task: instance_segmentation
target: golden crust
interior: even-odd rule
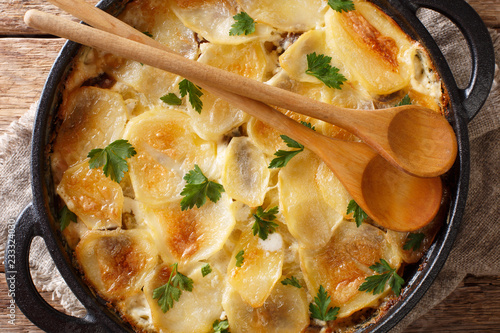
[[[378,229],[366,221],[358,228],[346,210],[351,197],[330,170],[306,148],[281,169],[268,169],[277,150],[290,150],[276,130],[202,90],[203,113],[198,114],[189,103],[189,96],[184,97],[179,105],[168,105],[159,98],[170,93],[179,95],[180,77],[141,64],[89,49],[82,50],[67,81],[58,115],[61,121],[50,158],[57,193],[79,220],[62,231],[88,284],[140,332],[209,332],[215,319],[228,319],[231,332],[283,332],[318,331],[323,327],[353,327],[367,314],[375,314],[376,321],[389,306],[387,300],[394,296],[389,285],[378,296],[357,290],[366,278],[376,273],[368,267],[384,258],[394,269],[402,271],[405,264],[417,262],[428,248],[441,224],[442,216],[421,231],[425,236],[420,250],[403,250],[408,234]],[[134,0],[119,17],[186,57],[327,103],[353,108],[374,109],[396,105],[407,93],[412,102],[442,113],[447,101],[440,80],[425,50],[400,30],[396,23],[367,1],[354,0],[356,10],[341,14],[330,9],[325,1],[309,0],[277,1],[255,0]],[[129,170],[119,185],[104,175],[101,169],[89,169],[87,154],[92,148],[102,148],[116,139],[127,139],[138,153],[127,160]],[[225,189],[219,201],[182,211],[180,204],[186,173],[198,165],[208,179],[223,185]],[[174,262],[180,272],[193,280],[193,292],[184,291],[168,312],[163,312],[152,291],[168,282]],[[340,90],[328,88],[321,81],[307,73],[307,55],[313,52],[331,57],[331,64],[348,78]],[[331,306],[340,306],[339,320],[326,324],[310,319],[309,306],[320,286],[324,286],[331,298]],[[320,133],[343,140],[358,140],[355,136],[333,125],[280,108],[282,113],[298,121],[309,123]],[[277,206],[276,229],[265,241],[253,230],[258,206],[265,210]],[[230,37],[229,30],[235,22],[233,16],[242,11],[255,15],[256,33]],[[280,283],[284,278],[298,278],[301,288]],[[208,263],[213,271],[204,277],[201,269]],[[237,267],[237,256],[242,250],[244,261]]]

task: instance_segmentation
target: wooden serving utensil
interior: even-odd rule
[[[313,100],[304,96],[281,89],[185,58],[170,51],[168,61],[166,56],[161,60],[151,53],[147,62],[145,58],[141,61],[157,68],[162,61],[162,69],[184,77],[192,81],[211,86],[282,108],[298,112],[305,115],[331,123],[348,130],[374,149],[389,162],[407,172],[420,177],[434,177],[443,174],[450,169],[456,159],[457,145],[454,131],[445,118],[429,109],[419,106],[412,105],[375,110],[359,110],[343,108]],[[140,37],[133,27],[125,28],[126,24],[82,0],[48,0],[52,3],[97,28],[167,51],[165,46],[144,35]],[[131,49],[124,57],[131,59],[131,53],[136,51]]]
[[[416,177],[401,171],[389,163],[364,143],[342,141],[326,137],[300,124],[264,103],[208,85],[198,77],[195,82],[201,84],[206,90],[228,101],[237,107],[254,116],[301,143],[319,156],[336,175],[361,208],[380,225],[389,229],[401,231],[411,231],[421,228],[432,220],[438,211],[442,195],[442,184],[439,177],[427,178]],[[30,9],[25,16],[25,22],[30,26],[49,33],[73,40],[79,43],[94,47],[165,70],[172,65],[162,65],[171,61],[171,55],[163,51],[117,35],[128,35],[132,39],[141,40],[142,34],[120,31],[122,24],[109,23],[100,25],[105,26],[116,35],[73,22],[53,15]],[[102,18],[92,18],[98,21]]]

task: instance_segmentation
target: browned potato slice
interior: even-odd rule
[[[98,229],[115,228],[121,226],[122,218],[123,196],[122,189],[118,183],[105,176],[101,168],[90,169],[87,160],[72,167],[65,172],[61,181],[57,188],[57,192],[64,201],[70,210],[76,214],[86,225],[90,229]]]
[[[365,292],[358,291],[359,286],[364,282],[365,278],[374,274],[368,267],[378,262],[381,258],[386,260],[394,269],[400,266],[401,260],[396,248],[388,241],[384,232],[366,223],[357,228],[355,223],[342,221],[328,244],[321,248],[315,249],[300,248],[299,252],[301,261],[301,265],[308,288],[311,294],[316,294],[321,284],[331,297],[331,305],[340,307],[338,318],[345,317],[365,307],[376,307],[380,299],[384,297],[391,289],[388,285],[383,293],[375,295]]]
[[[221,198],[216,204],[208,200],[202,207],[181,211],[181,207],[179,202],[175,202],[165,205],[161,208],[149,208],[145,207],[145,214],[146,222],[153,231],[156,243],[164,261],[171,262],[178,262],[181,268],[188,265],[207,258],[221,249],[232,231],[235,224],[235,220],[230,207],[230,200],[227,195],[223,193]]]
[[[412,60],[415,53],[415,46],[394,22],[372,4],[367,2],[355,2],[356,10],[341,14],[332,10],[327,12],[326,18],[326,40],[330,48],[338,54],[343,63],[370,93],[381,95],[390,94],[407,86],[410,82],[412,67]]]
[[[170,50],[181,54],[193,60],[198,53],[198,44],[194,32],[182,24],[182,23],[173,12],[169,6],[175,1],[171,0],[151,0],[149,1],[134,1],[127,4],[127,8],[119,18],[130,25],[143,32],[148,34],[158,41],[168,46]]]
[[[242,202],[251,207],[262,206],[268,187],[270,173],[268,167],[267,161],[264,155],[252,142],[248,137],[234,137],[231,141],[227,149],[225,162],[222,177],[222,184],[228,195],[234,199]]]
[[[184,185],[183,176],[197,163],[203,171],[210,170],[215,153],[214,145],[201,139],[191,130],[189,116],[173,110],[155,110],[146,112],[136,117],[128,123],[124,136],[135,148],[138,154],[129,159],[131,180],[137,200],[152,206],[159,206],[163,204],[179,200],[182,189]]]
[[[82,239],[76,248],[75,254],[81,266],[86,278],[95,289],[108,301],[122,300],[140,291],[143,285],[144,278],[154,267],[158,259],[156,249],[147,230],[122,230],[118,229],[111,231],[89,231]]]
[[[290,286],[285,286],[280,283],[277,283],[270,295],[262,306],[257,308],[253,308],[242,299],[240,295],[236,290],[229,288],[224,295],[222,304],[227,316],[231,332],[236,333],[262,333],[273,332],[278,333],[301,332],[309,325],[309,316],[307,296],[304,288],[298,288]]]
[[[232,258],[228,267],[228,280],[234,290],[238,292],[244,301],[254,308],[261,307],[271,293],[273,288],[282,274],[282,269],[284,257],[283,241],[281,235],[277,232],[270,234],[265,241],[261,240],[258,235],[254,236],[251,230],[247,229],[242,232],[240,239],[233,252]],[[236,256],[240,251],[244,251],[243,255],[244,259],[240,267],[236,267]]]
[[[155,269],[154,273],[149,276],[144,288],[144,293],[151,309],[152,321],[156,329],[160,332],[180,333],[203,332],[210,332],[213,322],[220,317],[223,310],[221,305],[223,290],[223,278],[219,272],[213,268],[211,273],[204,277],[201,275],[201,267],[204,265],[199,264],[193,268],[190,272],[178,271],[193,280],[193,288],[191,292],[187,291],[182,291],[179,301],[175,301],[173,307],[164,313],[158,304],[158,299],[153,299],[153,291],[157,288],[167,283],[169,279],[172,267],[164,264]]]
[[[72,92],[64,102],[61,108],[61,112],[64,116],[63,122],[58,132],[54,145],[54,153],[52,156],[52,166],[55,173],[56,179],[60,180],[60,175],[69,167],[86,159],[88,153],[95,148],[103,148],[112,142],[120,138],[123,132],[127,118],[125,105],[122,96],[117,93],[104,89],[93,87],[81,87]]]
[[[305,150],[292,158],[290,162],[280,171],[278,185],[280,193],[280,203],[285,220],[290,232],[298,241],[303,246],[309,248],[321,248],[328,242],[338,224],[342,221],[342,215],[336,212],[323,197],[315,179],[320,161],[314,154],[307,150]]]
[[[243,10],[256,20],[268,24],[285,31],[296,32],[300,32],[312,29],[321,24],[324,20],[324,14],[327,9],[326,1],[320,0],[290,0],[286,1],[266,0],[237,0]]]

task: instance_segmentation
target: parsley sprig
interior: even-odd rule
[[[213,333],[230,333],[229,328],[228,320],[227,319],[222,321],[218,320],[214,321],[213,325]]]
[[[340,73],[338,68],[330,65],[332,58],[323,54],[318,54],[314,53],[308,54],[307,57],[308,69],[306,70],[306,74],[312,75],[324,83],[327,87],[337,89],[341,89],[343,82],[347,81],[346,77]]]
[[[204,277],[211,273],[212,271],[212,269],[209,263],[208,263],[204,265],[201,269],[202,276]]]
[[[236,259],[236,264],[234,264],[238,267],[241,267],[244,261],[244,250],[242,250],[238,252],[235,257]]]
[[[396,108],[397,106],[412,105],[411,100],[408,94],[406,94],[401,101],[397,104],[396,103]]]
[[[184,96],[188,95],[189,102],[194,109],[199,113],[201,113],[203,105],[203,103],[200,98],[203,94],[201,91],[201,87],[199,87],[190,81],[186,79],[183,79],[179,84],[179,89],[181,97],[186,97]]]
[[[328,321],[335,320],[340,309],[339,307],[329,307],[330,301],[331,303],[331,298],[321,284],[316,297],[314,299],[315,304],[311,303],[309,305],[309,309],[311,313],[311,317],[317,319],[324,321]]]
[[[352,0],[328,0],[328,5],[334,10],[341,13],[343,11],[347,12],[356,9]]]
[[[128,169],[128,165],[126,159],[133,156],[137,153],[132,145],[127,140],[121,139],[113,142],[103,149],[99,148],[91,150],[88,155],[89,159],[89,166],[91,169],[103,166],[103,171],[105,175],[110,177],[110,178],[118,183],[121,181]]]
[[[291,278],[287,278],[281,281],[281,284],[284,285],[288,285],[293,286],[300,289],[302,287],[299,282],[299,280],[294,276],[289,277]]]
[[[285,167],[292,158],[296,155],[304,150],[304,146],[296,141],[285,135],[279,135],[289,148],[294,148],[297,150],[279,150],[273,155],[278,156],[272,160],[268,168],[278,168]]]
[[[233,16],[233,18],[236,22],[232,25],[230,30],[229,33],[230,36],[241,35],[247,35],[251,34],[255,32],[255,21],[245,12],[241,12]]]
[[[207,177],[202,172],[198,165],[195,165],[193,170],[189,171],[184,177],[184,179],[187,183],[180,194],[184,197],[181,202],[181,210],[185,210],[193,208],[195,205],[199,208],[206,203],[207,196],[212,202],[216,203],[221,198],[221,193],[225,191],[222,185],[212,181],[209,181]]]
[[[356,222],[357,227],[360,227],[364,220],[365,220],[369,217],[368,216],[358,204],[353,200],[351,200],[348,205],[346,214],[354,213],[353,216]]]
[[[425,233],[409,233],[407,237],[406,241],[403,247],[404,250],[408,250],[412,249],[414,251],[419,250],[425,237]]]
[[[404,279],[396,273],[396,269],[391,268],[389,264],[384,259],[380,259],[380,262],[376,263],[376,264],[369,267],[372,270],[380,274],[378,275],[373,275],[366,278],[364,283],[359,287],[358,291],[365,291],[369,293],[371,292],[375,295],[383,292],[385,288],[386,283],[389,283],[389,285],[395,294],[398,296],[400,295],[401,288],[404,283]]]
[[[77,222],[77,218],[76,214],[69,210],[69,209],[66,204],[60,211],[59,214],[60,230],[62,231],[72,222],[76,223]]]
[[[276,218],[276,214],[278,213],[278,206],[273,207],[266,211],[263,210],[262,206],[257,208],[255,215],[253,214],[255,221],[252,227],[254,237],[257,233],[260,239],[265,240],[268,238],[268,235],[274,233],[279,225],[277,223],[273,222]]]
[[[161,97],[160,96],[160,100],[170,105],[182,105],[182,100],[187,94],[189,102],[196,112],[201,113],[203,107],[203,103],[201,100],[201,96],[203,96],[203,91],[202,93],[201,88],[190,81],[184,78],[178,85],[181,98],[179,98],[176,94],[172,93],[167,94]]]
[[[178,271],[178,265],[179,264],[175,263],[171,266],[172,268],[168,282],[164,285],[154,289],[153,294],[153,299],[158,299],[158,304],[161,308],[164,313],[165,313],[174,306],[174,301],[178,301],[183,291],[187,291],[191,292],[193,288],[193,280],[179,272]]]

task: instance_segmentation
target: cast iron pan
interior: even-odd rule
[[[481,19],[464,0],[372,0],[398,23],[410,36],[419,41],[427,48],[451,98],[448,119],[456,132],[458,144],[458,155],[456,163],[445,179],[451,193],[451,202],[446,220],[434,242],[419,264],[405,272],[406,283],[400,300],[375,324],[362,328],[358,332],[387,332],[411,310],[429,288],[446,260],[458,231],[465,207],[469,177],[469,146],[467,123],[476,115],[488,96],[494,75],[494,51],[489,34]],[[57,231],[54,195],[47,152],[54,130],[54,120],[60,99],[63,82],[69,69],[69,64],[80,46],[69,41],[62,50],[51,71],[42,93],[33,132],[31,166],[33,202],[26,207],[16,222],[14,237],[7,243],[5,261],[6,277],[9,282],[15,281],[15,300],[18,307],[35,325],[48,332],[133,332],[130,327],[122,322],[115,312],[108,309],[104,301],[95,295],[82,280],[81,276],[74,268]],[[44,301],[37,291],[30,276],[28,255],[31,243],[35,236],[42,236],[58,269],[73,292],[87,310],[85,318],[76,318],[57,311]],[[456,24],[463,34],[469,46],[472,58],[472,77],[466,89],[459,89],[443,56],[431,36],[415,15],[419,8],[428,8],[438,11]],[[98,6],[116,15],[127,0],[103,0]]]

